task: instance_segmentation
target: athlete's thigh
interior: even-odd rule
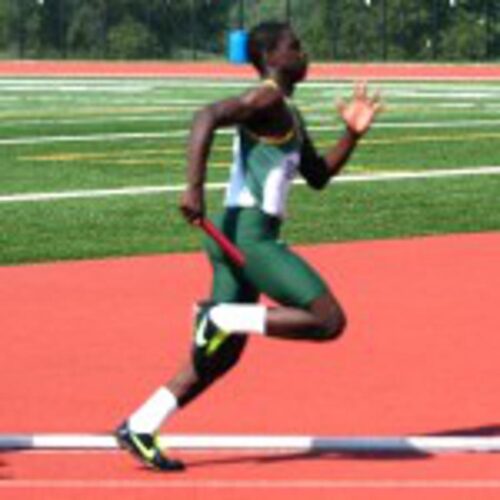
[[[209,241],[205,243],[212,270],[212,280],[210,296],[210,300],[216,303],[230,302],[228,303],[255,303],[258,299],[259,293],[255,286],[247,279],[240,269],[230,263],[222,253],[219,248],[214,248],[215,242]]]
[[[330,294],[328,286],[316,270],[300,256],[283,243],[272,240],[268,240],[257,244],[247,250],[247,265],[245,269],[245,273],[251,283],[259,290],[281,304],[299,307],[307,307],[317,299],[326,294]]]

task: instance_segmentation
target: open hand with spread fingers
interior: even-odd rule
[[[371,97],[367,94],[367,89],[366,82],[356,82],[352,98],[348,103],[341,99],[338,103],[337,107],[340,115],[349,130],[356,135],[360,136],[367,132],[373,122],[376,115],[384,108],[380,98],[380,94],[377,90]]]

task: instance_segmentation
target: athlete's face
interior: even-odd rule
[[[293,83],[298,82],[304,79],[307,73],[308,63],[307,55],[302,48],[301,42],[292,30],[284,30],[275,49],[269,55],[269,62],[277,69],[285,74]]]

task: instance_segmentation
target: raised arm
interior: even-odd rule
[[[334,146],[330,148],[323,157],[318,154],[310,138],[306,132],[302,151],[301,172],[310,186],[317,189],[321,189],[328,183],[329,179],[337,174],[345,164],[356,146],[358,141],[369,129],[376,115],[382,108],[378,92],[371,97],[368,96],[365,83],[359,83],[355,85],[352,99],[348,102],[342,101],[338,103],[338,111],[346,126],[346,131]]]
[[[240,96],[217,102],[207,106],[195,114],[188,143],[187,158],[188,162],[187,171],[187,187],[182,197],[180,207],[181,211],[188,222],[193,223],[203,217],[205,212],[204,197],[204,187],[208,159],[215,132],[218,128],[246,123],[253,120],[257,115],[265,113],[283,99],[281,92],[271,87],[259,87]]]

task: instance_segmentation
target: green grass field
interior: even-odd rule
[[[5,78],[0,80],[0,225],[0,265],[10,264],[184,251],[200,249],[200,234],[185,224],[176,210],[181,186],[184,181],[186,139],[192,113],[205,103],[242,91],[249,83],[198,82],[155,79],[35,79]],[[378,84],[388,108],[362,142],[340,179],[318,194],[299,184],[293,190],[284,236],[291,244],[381,238],[394,238],[450,233],[500,230],[500,83],[400,82]],[[335,99],[350,96],[349,83],[312,82],[301,87],[295,97],[319,149],[323,149],[341,135],[342,126],[335,112]],[[231,150],[231,130],[219,134],[214,146],[208,182],[223,182],[227,179]],[[169,192],[133,194],[98,194],[96,190],[153,187],[171,187]],[[211,188],[207,196],[210,213],[220,209],[223,191]],[[82,191],[73,198],[39,200],[36,195],[64,193]],[[381,179],[381,173],[421,173],[417,178]]]

